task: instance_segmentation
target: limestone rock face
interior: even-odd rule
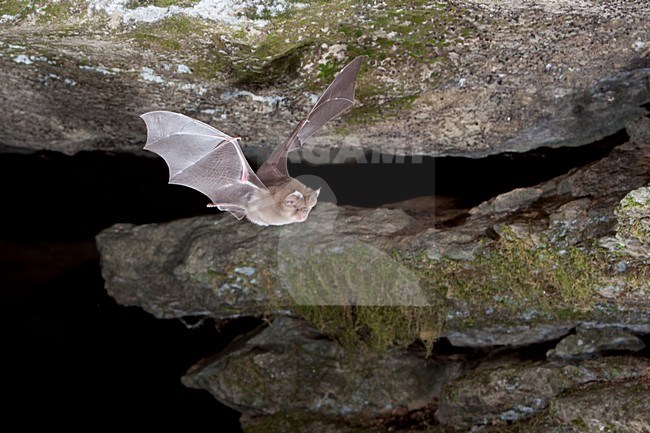
[[[634,257],[637,260],[646,263],[650,262],[650,186],[646,186],[630,191],[620,202],[616,209],[616,214],[618,219],[618,223],[616,231],[616,236],[603,239],[600,243],[605,247],[615,251],[625,251],[627,255]]]
[[[573,427],[573,431],[584,433],[614,428],[618,431],[630,433],[649,430],[650,424],[645,415],[650,407],[648,403],[650,396],[650,385],[647,380],[629,380],[612,387],[597,385],[583,389],[559,398],[552,403],[542,425],[546,424],[550,428],[545,431],[558,431],[569,424]],[[598,404],[605,399],[607,404]]]
[[[299,3],[256,0],[222,2],[218,0],[134,3],[123,0],[74,1],[45,6],[30,1],[13,0],[0,7],[0,97],[8,108],[0,113],[0,146],[25,150],[49,149],[67,153],[89,150],[140,151],[146,131],[138,115],[157,109],[179,110],[241,138],[246,147],[269,150],[285,138],[346,60],[363,53],[368,57],[359,82],[357,107],[311,140],[311,149],[332,150],[348,147],[408,155],[465,155],[474,157],[506,151],[520,152],[543,146],[579,146],[611,134],[647,111],[642,106],[650,101],[647,21],[650,17],[645,1],[543,1],[532,7],[526,2],[492,2],[472,0],[426,5],[416,2],[391,9],[374,3],[343,2],[320,7]]]
[[[578,327],[576,334],[567,336],[553,349],[547,353],[548,359],[577,359],[594,357],[605,351],[638,351],[644,348],[645,344],[636,336],[618,328],[609,328],[593,329]]]
[[[256,314],[266,297],[263,292],[255,289],[263,282],[258,267],[264,265],[263,258],[265,253],[271,246],[266,235],[257,237],[260,228],[251,224],[237,225],[237,219],[220,217],[207,217],[176,221],[162,225],[135,226],[126,224],[116,225],[98,235],[97,241],[102,260],[102,271],[107,291],[122,305],[138,305],[159,318],[208,315],[218,316],[225,310],[232,314]],[[262,259],[255,264],[254,254],[259,254]],[[221,250],[217,245],[229,247]]]
[[[433,362],[425,362],[417,356],[396,353],[370,356],[348,353],[335,342],[324,338],[303,321],[287,317],[279,317],[261,332],[242,338],[226,353],[198,364],[191,369],[183,379],[185,385],[207,389],[219,400],[250,415],[269,415],[302,412],[331,416],[342,416],[354,413],[371,417],[390,414],[394,409],[401,407],[408,411],[422,408],[438,398],[442,383],[460,372],[459,364],[440,365]]]
[[[241,315],[257,315],[266,310],[271,298],[278,306],[289,300],[291,304],[310,304],[339,305],[355,302],[361,305],[423,305],[427,303],[421,292],[418,277],[381,249],[389,243],[391,231],[385,223],[386,213],[394,214],[393,222],[409,219],[401,210],[380,210],[358,209],[352,212],[342,212],[341,219],[345,221],[353,217],[355,224],[347,224],[347,234],[333,228],[340,208],[330,203],[320,203],[311,214],[307,222],[299,225],[276,227],[260,227],[225,214],[174,221],[169,223],[138,226],[118,224],[100,233],[96,238],[102,259],[102,271],[108,292],[123,305],[137,305],[159,317],[207,316],[225,318]]]
[[[437,413],[437,418],[441,423],[459,430],[468,430],[474,425],[496,424],[517,421],[545,410],[553,398],[570,389],[601,380],[624,380],[634,382],[644,377],[649,364],[647,359],[636,359],[604,358],[606,359],[585,362],[577,366],[567,365],[562,366],[544,363],[529,365],[512,365],[488,371],[475,371],[449,383],[449,392],[445,393]]]

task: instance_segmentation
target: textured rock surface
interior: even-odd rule
[[[615,237],[604,238],[600,243],[610,250],[622,252],[642,262],[646,263],[650,263],[650,186],[646,186],[632,191],[623,198],[616,209],[616,213],[618,220]]]
[[[556,426],[546,431],[556,431],[564,426],[571,425],[573,431],[583,433],[598,431],[615,431],[623,433],[636,433],[650,431],[650,424],[647,414],[650,409],[650,383],[646,377],[639,380],[631,380],[618,383],[614,386],[597,385],[583,389],[559,398],[551,403],[548,416]]]
[[[251,415],[268,415],[297,412],[331,415],[363,414],[369,417],[390,414],[396,407],[403,407],[408,411],[422,408],[438,398],[442,384],[460,372],[460,364],[439,364],[424,361],[416,356],[397,353],[370,356],[348,352],[335,342],[324,338],[303,321],[280,316],[261,332],[243,338],[221,355],[198,364],[191,369],[182,380],[186,385],[206,389],[227,405]]]
[[[608,328],[594,329],[578,327],[576,334],[567,336],[553,349],[546,354],[549,359],[580,359],[596,357],[602,352],[607,351],[638,351],[644,348],[645,344],[636,336],[617,328]]]
[[[256,288],[262,283],[261,267],[269,265],[263,261],[273,248],[269,239],[270,233],[257,237],[257,233],[264,233],[257,226],[237,224],[237,220],[221,216],[176,221],[162,225],[135,226],[124,224],[116,225],[98,235],[97,241],[102,260],[102,272],[108,292],[122,305],[138,305],[160,318],[206,315],[220,316],[258,313],[266,298],[265,293]],[[214,247],[215,245],[228,246],[226,250]]]
[[[443,231],[436,229],[429,229],[410,239],[412,248],[427,248],[427,256],[436,260],[444,256],[455,259],[472,259],[480,246],[475,240],[493,231],[504,237],[503,227],[507,227],[511,237],[530,236],[531,228],[547,237],[555,244],[571,245],[599,238],[612,233],[623,205],[630,209],[631,198],[618,205],[629,191],[643,187],[650,182],[650,143],[644,136],[650,128],[650,119],[644,118],[629,124],[630,141],[614,149],[606,158],[535,186],[519,189],[502,194],[479,205],[469,211],[469,218],[462,224]],[[627,242],[635,246],[634,253],[636,258],[643,250],[644,241],[637,238],[626,241],[619,235],[615,240],[607,236],[602,240],[615,249],[615,243]],[[634,227],[642,227],[646,220],[644,205],[634,205]],[[634,194],[644,195],[640,192]]]
[[[650,120],[634,123],[634,133],[629,143],[618,147],[602,160],[534,187],[534,191],[543,190],[543,195],[527,207],[523,204],[506,206],[517,210],[506,212],[493,212],[491,201],[477,207],[463,224],[447,229],[425,228],[401,210],[377,210],[337,207],[333,204],[321,203],[306,224],[262,230],[250,224],[239,223],[226,214],[158,225],[140,226],[118,225],[100,234],[97,239],[102,257],[103,273],[109,292],[125,305],[140,305],[160,317],[178,317],[197,314],[221,317],[243,314],[259,314],[268,295],[297,299],[314,291],[319,294],[328,281],[338,281],[338,287],[329,298],[320,296],[320,303],[330,303],[335,299],[380,304],[404,303],[404,295],[420,306],[421,275],[415,276],[387,254],[396,249],[406,254],[425,250],[433,260],[443,257],[471,259],[491,239],[481,237],[493,231],[505,237],[528,239],[540,245],[557,244],[560,248],[594,240],[612,233],[617,221],[614,209],[628,192],[650,182],[650,145],[640,141],[639,134],[650,126]],[[647,284],[640,278],[640,285],[634,288],[603,282],[598,292],[610,303],[638,310],[632,322],[645,323],[642,305],[647,305]],[[622,275],[632,275],[638,258],[624,255],[611,257]],[[626,226],[642,227],[644,216],[635,221],[628,212]],[[376,287],[382,287],[380,294],[391,294],[388,298],[366,296]],[[364,264],[374,260],[377,269],[395,269],[387,273],[375,272]],[[336,258],[342,266],[318,266],[318,260],[334,263]],[[459,303],[455,315],[463,318],[468,314]],[[301,283],[309,273],[312,285],[308,287]],[[333,260],[325,260],[322,251],[327,251]],[[237,272],[244,268],[251,268],[250,273]]]
[[[549,363],[539,363],[528,365],[512,365],[485,371],[475,371],[451,382],[447,385],[449,392],[444,392],[436,417],[441,423],[459,430],[467,430],[473,426],[497,423],[504,424],[532,416],[543,411],[553,398],[573,389],[578,389],[583,385],[600,381],[642,379],[646,374],[650,363],[647,359],[625,358],[616,357],[583,362],[577,365],[560,365]]]
[[[385,153],[477,156],[504,151],[522,151],[541,146],[582,145],[613,133],[646,111],[640,107],[650,101],[647,83],[650,67],[647,23],[650,15],[644,0],[595,2],[591,1],[491,2],[470,0],[426,5],[342,2],[303,7],[286,2],[204,0],[198,4],[145,8],[120,0],[60,2],[50,5],[20,0],[11,0],[0,8],[0,70],[3,76],[0,95],[10,109],[0,113],[0,145],[11,148],[56,150],[67,153],[96,149],[140,151],[146,128],[137,116],[152,109],[170,109],[189,114],[242,138],[245,146],[268,149],[282,141],[344,61],[360,53],[368,56],[368,65],[361,73],[358,108],[347,116],[347,122],[334,123],[311,142],[312,149],[339,149],[343,142],[354,148],[381,148]]]
[[[499,327],[489,328],[474,328],[467,330],[449,332],[445,336],[452,346],[475,348],[488,348],[499,346],[521,347],[558,339],[568,334],[575,324],[571,323],[567,324],[560,323],[556,323],[551,325]]]
[[[421,305],[427,303],[420,290],[418,277],[377,247],[387,244],[391,232],[385,223],[386,212],[406,217],[401,210],[382,210],[358,209],[352,213],[354,222],[343,214],[341,220],[347,231],[334,231],[333,224],[340,210],[333,204],[321,203],[311,214],[307,222],[301,225],[265,228],[240,222],[226,214],[175,221],[170,223],[139,226],[124,224],[116,225],[98,234],[97,241],[102,259],[102,272],[108,292],[123,305],[137,305],[159,317],[178,317],[200,315],[225,318],[244,314],[257,315],[266,310],[270,297],[280,304],[290,299],[291,303],[344,304],[352,302],[364,305]],[[327,285],[329,280],[337,282],[336,288]]]

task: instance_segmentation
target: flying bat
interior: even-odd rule
[[[304,144],[320,127],[353,105],[356,80],[363,58],[358,57],[345,66],[321,96],[308,114],[296,127],[287,140],[282,143],[259,168],[256,174],[247,162],[238,143],[239,138],[234,138],[204,123],[181,114],[167,111],[154,111],[141,115],[147,126],[147,140],[144,149],[156,153],[166,161],[170,174],[169,183],[182,185],[195,189],[209,197],[213,202],[207,205],[230,213],[240,220],[245,217],[257,225],[282,225],[305,221],[317,201],[319,190],[313,190],[290,176],[287,169],[287,156],[289,152],[302,148]]]

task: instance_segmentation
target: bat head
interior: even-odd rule
[[[303,185],[303,191],[296,190],[285,197],[283,204],[285,212],[289,214],[289,218],[294,222],[302,222],[306,220],[312,208],[316,205],[318,196],[321,189],[313,190]]]

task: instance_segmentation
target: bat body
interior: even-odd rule
[[[326,90],[309,113],[298,125],[286,141],[276,148],[269,158],[254,173],[246,160],[236,139],[206,124],[178,113],[163,111],[148,112],[142,115],[147,127],[148,134],[145,149],[160,155],[167,163],[170,173],[169,183],[187,186],[202,192],[213,201],[208,206],[229,212],[239,219],[246,218],[257,225],[281,225],[304,221],[316,203],[319,191],[314,191],[289,175],[287,168],[287,153],[298,149],[323,125],[353,105],[356,80],[363,57],[358,57],[344,68]]]

